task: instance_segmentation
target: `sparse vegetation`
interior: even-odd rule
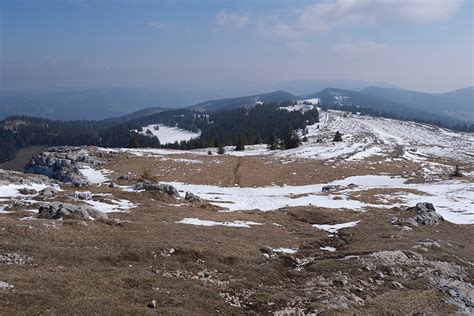
[[[143,171],[140,177],[140,182],[145,182],[152,183],[157,182],[157,177],[153,175],[151,169],[147,169]]]

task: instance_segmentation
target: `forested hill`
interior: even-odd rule
[[[291,112],[277,109],[281,106],[286,106],[292,103],[282,103],[260,104],[252,108],[214,111],[205,113],[190,109],[183,109],[163,111],[152,115],[136,118],[123,123],[114,120],[94,121],[56,121],[45,119],[22,116],[10,117],[0,122],[0,162],[12,159],[19,149],[35,145],[45,145],[49,146],[64,145],[78,146],[83,145],[90,145],[108,147],[127,147],[131,146],[150,147],[158,147],[162,146],[157,138],[138,133],[144,126],[161,123],[170,126],[175,126],[188,130],[201,132],[201,137],[190,141],[172,144],[166,147],[186,149],[235,144],[238,140],[250,144],[266,141],[273,137],[283,138],[288,131],[305,128],[307,124],[313,124],[318,121],[319,115],[316,109],[302,113],[298,111]]]

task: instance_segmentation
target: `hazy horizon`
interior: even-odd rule
[[[294,1],[119,1],[71,0],[67,1],[7,1],[0,3],[0,88],[7,89],[126,87],[146,87],[166,90],[219,91],[230,96],[266,92],[281,82],[306,79],[371,81],[387,83],[405,89],[426,92],[445,92],[473,85],[473,2],[460,0],[426,0]]]

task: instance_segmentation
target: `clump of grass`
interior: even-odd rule
[[[157,182],[157,177],[153,175],[150,169],[147,169],[143,171],[140,177],[140,181],[142,182],[146,182],[150,183],[153,182]]]

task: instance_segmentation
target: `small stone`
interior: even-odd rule
[[[147,304],[147,307],[150,308],[155,309],[157,305],[157,304],[156,300],[153,300]]]
[[[172,254],[176,251],[175,248],[171,248],[170,250],[169,248],[169,254]]]
[[[399,288],[401,289],[405,287],[400,283],[395,281],[393,281],[392,283],[392,287],[393,285],[395,288]]]

